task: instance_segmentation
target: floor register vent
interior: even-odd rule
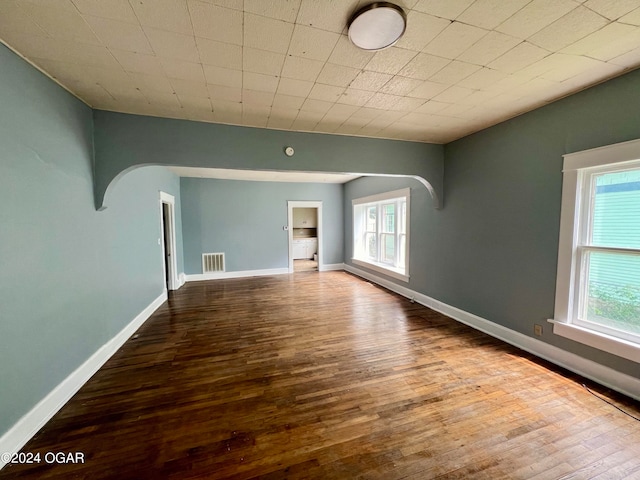
[[[225,253],[203,253],[202,256],[203,273],[225,272]]]

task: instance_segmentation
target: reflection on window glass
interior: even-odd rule
[[[395,230],[395,204],[386,204],[382,206],[383,214],[383,233],[393,233]]]
[[[377,258],[377,236],[375,232],[373,233],[367,233],[366,238],[367,254],[370,258],[375,259]]]
[[[390,234],[385,233],[381,234],[382,244],[381,260],[382,262],[391,264],[395,263],[395,234]]]
[[[366,230],[369,232],[374,232],[376,231],[377,219],[377,208],[375,207],[368,207],[367,210],[367,226]]]
[[[604,174],[595,177],[595,191],[593,209],[593,221],[591,233],[591,241],[593,245],[598,246],[632,248],[640,248],[640,169]]]
[[[591,187],[592,195],[590,226],[583,262],[582,270],[585,281],[581,285],[580,315],[583,320],[612,329],[640,334],[640,256],[637,251],[626,251],[625,249],[640,249],[640,169],[632,169],[593,175]],[[589,246],[598,247],[598,250],[590,249]]]
[[[585,260],[587,276],[586,289],[586,296],[583,315],[586,320],[608,327],[640,334],[640,256],[630,254],[602,252],[589,252]]]

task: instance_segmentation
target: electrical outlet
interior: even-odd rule
[[[543,329],[542,325],[534,324],[534,334],[537,336],[542,336],[543,330]]]

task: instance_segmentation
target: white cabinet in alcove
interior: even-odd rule
[[[300,240],[294,239],[293,242],[293,258],[296,259],[304,259],[306,254],[306,247],[305,240]]]
[[[318,243],[316,238],[311,238],[307,239],[293,239],[293,259],[312,259],[314,254],[317,253]]]

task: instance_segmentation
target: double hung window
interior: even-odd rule
[[[353,225],[354,231],[353,262],[381,272],[408,282],[408,224],[410,188],[353,200]]]
[[[565,156],[562,212],[554,329],[556,333],[629,359],[640,361],[640,159],[640,142],[625,143]]]

